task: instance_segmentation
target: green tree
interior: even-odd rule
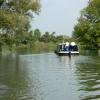
[[[78,23],[79,24],[75,25],[73,35],[73,37],[79,40],[80,43],[81,41],[81,44],[84,44],[90,47],[91,48],[97,49],[99,48],[100,40],[100,0],[90,0],[87,7],[83,10],[82,9],[81,15],[78,21]]]
[[[55,34],[57,33],[53,32],[52,32],[50,37],[50,41],[54,42],[55,44],[56,42],[56,38]]]
[[[50,34],[49,32],[44,32],[46,33],[42,35],[41,40],[41,41],[46,42],[50,42],[50,37],[51,39]]]
[[[32,17],[32,13],[30,13],[30,9],[33,13],[34,12],[38,14],[40,11],[40,1],[38,0],[6,0],[8,1],[4,0],[0,0],[0,30],[1,30],[6,33],[17,33],[28,32],[28,31],[30,27],[30,21]]]
[[[40,41],[41,35],[41,33],[39,29],[35,29],[34,32],[34,39]]]

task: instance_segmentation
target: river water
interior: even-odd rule
[[[74,56],[57,56],[56,54],[52,53],[29,54],[18,54],[12,53],[8,55],[0,55],[0,100],[100,100],[100,57],[99,55],[91,54],[85,54]]]

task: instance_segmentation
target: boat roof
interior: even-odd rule
[[[66,42],[62,43],[58,43],[58,45],[70,45],[75,46],[77,44],[74,42],[70,42],[72,43]]]
[[[65,43],[58,43],[58,45],[63,45],[67,43]]]

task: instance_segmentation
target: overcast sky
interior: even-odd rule
[[[34,21],[33,20],[32,25],[33,29],[38,28],[39,28],[41,32],[49,31],[50,32],[56,32],[58,34],[62,34],[71,36],[73,29],[74,26],[77,21],[77,20],[80,15],[81,8],[82,10],[85,6],[86,8],[86,6],[88,2],[88,0],[41,0],[42,8],[41,7],[41,12],[39,16],[35,16]]]

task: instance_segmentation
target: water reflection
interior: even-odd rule
[[[4,56],[0,55],[0,100],[83,100],[100,99],[100,67],[99,69],[100,63],[100,57],[98,56],[89,56],[85,55],[73,56],[58,56],[53,53],[44,53],[40,54],[10,54],[6,56]]]
[[[26,89],[28,83],[27,82],[25,78],[26,78],[26,73],[24,69],[24,68],[21,67],[22,63],[19,61],[19,57],[18,56],[14,56],[11,54],[10,56],[10,54],[6,56],[0,56],[0,100],[19,100],[19,98],[26,96],[26,91],[28,91],[27,87]]]
[[[79,84],[80,84],[80,88],[79,91],[83,91],[83,93],[81,97],[82,100],[93,100],[93,99],[95,100],[100,99],[100,57],[98,56],[91,56],[87,57],[83,57],[83,61],[82,59],[80,60],[79,61],[76,68],[77,68],[76,75],[77,73]]]

